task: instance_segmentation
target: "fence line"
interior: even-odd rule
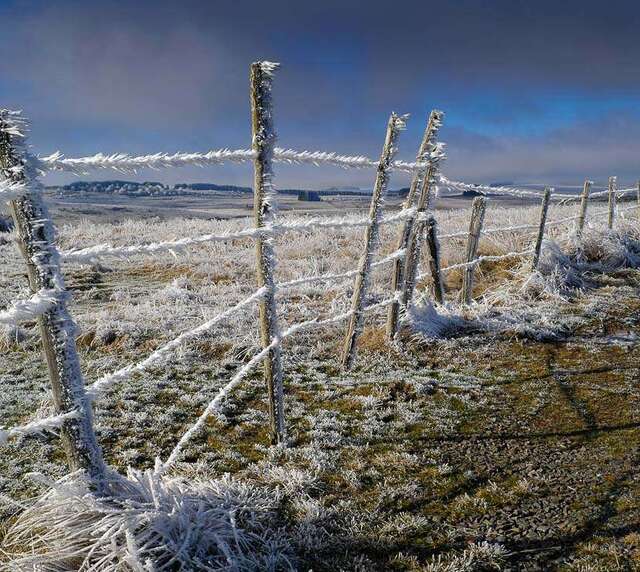
[[[18,224],[18,240],[32,249],[24,259],[52,282],[32,282],[32,296],[0,312],[0,324],[12,324],[35,319],[43,324],[43,342],[54,333],[52,316],[65,325],[66,342],[73,341],[72,324],[65,307],[66,295],[58,263],[60,259],[69,262],[91,263],[103,258],[126,258],[135,254],[179,253],[188,247],[211,242],[254,239],[257,253],[258,289],[244,299],[205,322],[162,345],[143,360],[103,376],[84,390],[74,345],[65,347],[73,379],[64,381],[49,363],[57,414],[9,429],[0,429],[0,445],[12,438],[60,429],[64,440],[80,434],[81,438],[67,447],[69,467],[86,469],[98,477],[105,468],[93,434],[91,405],[107,390],[135,374],[161,364],[181,346],[204,335],[221,322],[255,303],[260,307],[262,348],[219,390],[192,426],[181,436],[165,463],[158,463],[157,470],[164,471],[175,463],[186,445],[202,427],[210,414],[219,413],[223,399],[263,361],[269,402],[272,443],[285,441],[281,357],[282,342],[295,333],[349,320],[342,358],[344,367],[352,366],[364,315],[403,302],[397,292],[407,292],[414,282],[430,275],[434,280],[434,294],[438,302],[444,302],[443,273],[464,269],[463,301],[470,303],[473,271],[481,263],[538,254],[545,228],[577,220],[581,234],[587,211],[579,215],[547,221],[546,212],[551,199],[561,204],[580,199],[583,204],[608,194],[609,210],[591,214],[591,220],[608,213],[611,229],[616,200],[631,191],[637,194],[638,204],[616,211],[620,214],[640,207],[640,186],[620,190],[611,185],[607,191],[569,196],[503,186],[476,185],[448,179],[436,169],[443,156],[443,144],[434,140],[443,118],[441,112],[433,112],[415,162],[395,161],[397,133],[404,127],[404,116],[391,115],[381,160],[320,151],[299,151],[276,147],[270,96],[275,63],[257,62],[251,67],[253,149],[223,149],[200,153],[161,153],[137,156],[121,154],[66,158],[59,153],[38,159],[30,157],[17,141],[22,137],[21,121],[11,112],[0,113],[0,170],[5,179],[0,182],[0,200],[18,201],[23,218],[29,218],[28,233]],[[98,245],[65,251],[59,255],[52,242],[51,223],[40,197],[42,190],[36,180],[36,171],[62,170],[82,175],[98,168],[128,173],[144,168],[154,169],[211,165],[229,162],[243,163],[254,162],[254,193],[255,227],[222,234],[211,234],[133,246]],[[368,218],[312,218],[308,220],[276,223],[273,215],[276,204],[271,163],[329,165],[345,168],[378,168]],[[509,195],[524,198],[545,199],[539,225],[523,224],[485,229],[484,234],[540,229],[535,247],[498,255],[476,256],[483,220],[484,196],[474,200],[476,214],[469,231],[436,236],[437,221],[429,212],[428,198],[437,185],[487,195]],[[282,234],[316,229],[366,227],[365,247],[356,270],[306,276],[278,284],[274,281],[274,239]],[[336,282],[356,277],[351,307],[346,313],[292,324],[281,332],[277,322],[276,295],[298,286],[318,282]],[[364,303],[372,269],[394,262],[394,272],[404,259],[403,270],[393,283],[393,295],[373,305]],[[383,215],[383,199],[392,170],[414,174],[408,197],[399,213]],[[380,224],[405,221],[400,247],[374,263],[373,259]],[[438,239],[470,237],[466,262],[440,268]],[[424,230],[429,249],[431,271],[419,274],[417,265]],[[55,396],[66,383],[71,393]],[[74,449],[79,443],[92,445],[79,452]],[[416,193],[422,184],[422,192],[416,206]],[[409,295],[404,305],[412,303]]]

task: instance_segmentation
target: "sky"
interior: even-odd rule
[[[603,183],[610,174],[629,184],[640,177],[640,1],[553,0],[448,0],[364,0],[267,0],[138,0],[134,1],[0,0],[0,106],[23,110],[32,123],[30,141],[37,155],[60,151],[69,156],[116,152],[199,151],[250,146],[248,72],[251,61],[270,60],[283,64],[274,80],[275,123],[281,147],[379,156],[390,111],[410,114],[407,130],[399,137],[399,159],[414,159],[430,109],[439,108],[447,114],[439,138],[447,144],[446,176],[471,182],[512,182],[579,186],[586,177]],[[277,165],[276,186],[312,188],[346,185],[368,188],[373,182],[374,172]],[[141,172],[131,180],[251,184],[251,165]],[[67,182],[69,175],[47,175],[46,183]],[[407,184],[402,174],[395,174],[392,187]],[[116,178],[110,172],[88,178]]]

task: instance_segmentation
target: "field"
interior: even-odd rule
[[[447,305],[433,308],[426,279],[420,285],[421,300],[410,315],[395,348],[384,340],[384,311],[368,316],[355,368],[346,374],[337,365],[345,324],[294,335],[283,344],[288,447],[268,447],[265,391],[259,371],[231,392],[223,404],[223,416],[214,416],[188,447],[171,475],[191,485],[223,489],[245,529],[254,531],[247,568],[316,570],[640,570],[640,408],[638,324],[640,317],[640,230],[634,210],[609,233],[601,217],[590,220],[580,247],[571,236],[572,222],[549,227],[538,272],[530,271],[530,258],[480,263],[472,307],[463,307],[456,302],[463,274],[457,269],[446,274]],[[66,280],[73,296],[72,311],[80,328],[77,341],[87,382],[142,358],[163,344],[251,294],[255,289],[255,255],[252,241],[235,240],[228,243],[210,243],[173,256],[137,257],[90,266],[65,265]],[[251,307],[177,353],[168,365],[146,372],[117,387],[96,404],[97,433],[109,464],[119,471],[152,469],[156,457],[165,458],[212,397],[260,347],[255,309]],[[131,200],[105,208],[98,197],[81,207],[59,199],[52,203],[62,249],[104,243],[127,245],[242,229],[248,226],[246,196],[223,205],[185,199],[184,204]],[[0,409],[5,427],[52,414],[50,392],[34,326],[2,333]],[[55,437],[43,436],[8,443],[0,459],[0,507],[6,532],[26,501],[43,489],[43,477],[25,476],[36,471],[48,481],[65,476],[64,456]],[[362,228],[347,228],[278,236],[276,282],[354,269],[362,247]],[[280,293],[277,304],[283,325],[347,311],[353,282],[306,284]],[[13,244],[0,237],[0,306],[28,293],[24,269]],[[539,206],[515,201],[490,201],[485,225],[486,229],[537,222]],[[530,232],[502,232],[484,235],[479,255],[497,255],[526,249],[534,238]],[[438,214],[441,235],[468,230],[469,202],[461,198],[440,203]],[[373,304],[389,295],[390,265],[376,267],[368,302]],[[443,265],[464,261],[463,237],[442,240]],[[366,201],[315,204],[313,215],[358,211]],[[398,225],[384,225],[380,240],[379,257],[397,249]],[[24,538],[7,536],[0,557],[30,552]],[[550,220],[574,216],[576,205],[550,207]],[[310,213],[288,210],[286,202],[280,217],[297,221]],[[594,202],[594,214],[605,207]]]

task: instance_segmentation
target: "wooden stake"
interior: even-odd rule
[[[254,161],[254,216],[256,228],[268,228],[274,221],[275,192],[272,183],[273,176],[272,161],[276,137],[273,124],[271,93],[273,71],[277,68],[277,64],[266,62],[255,62],[250,66],[250,92],[252,116],[252,147],[256,154]],[[279,334],[275,296],[274,270],[275,258],[272,238],[259,235],[256,240],[257,280],[259,287],[266,287],[266,293],[259,305],[259,314],[262,348],[268,348]],[[269,351],[264,363],[264,377],[268,394],[268,405],[271,443],[276,444],[285,442],[283,391],[283,376],[280,344]]]
[[[396,295],[396,300],[390,305],[388,310],[386,331],[388,339],[393,339],[397,332],[399,315],[400,303],[398,299],[404,283],[404,259],[400,258],[394,261],[391,283],[392,290]],[[442,124],[444,113],[434,109],[430,114],[417,157],[417,161],[424,161],[428,153],[433,150],[435,137]],[[415,172],[409,188],[409,192],[403,205],[403,209],[409,208],[413,205],[417,192],[426,173],[426,167],[425,170]],[[400,234],[397,246],[398,250],[407,248],[415,220],[415,216],[406,219]]]
[[[486,208],[486,199],[483,197],[476,197],[473,201],[466,252],[466,262],[469,263],[475,260],[480,239]],[[463,274],[462,299],[465,304],[470,304],[472,299],[473,281],[475,266],[474,264],[464,268]]]
[[[583,230],[585,225],[589,196],[592,182],[588,180],[585,180],[583,188],[583,192],[581,198],[579,217],[576,232],[576,237],[579,242],[582,238]]]
[[[412,300],[415,288],[415,284],[420,254],[421,237],[423,236],[426,220],[425,213],[428,211],[432,193],[435,186],[437,166],[434,162],[430,166],[424,179],[420,195],[417,206],[417,216],[416,221],[412,227],[406,250],[404,266],[405,270],[404,282],[401,294],[400,301],[403,308],[408,308]]]
[[[19,248],[25,261],[31,292],[35,293],[43,289],[57,290],[58,295],[56,304],[37,319],[51,384],[53,401],[56,415],[77,411],[79,416],[65,421],[60,430],[60,435],[70,471],[84,470],[96,488],[102,488],[106,470],[103,458],[94,433],[92,408],[86,394],[75,342],[75,325],[67,309],[66,302],[67,296],[60,266],[58,253],[54,243],[54,229],[46,207],[39,192],[36,172],[31,165],[20,136],[15,134],[15,116],[3,109],[0,113],[0,174],[13,183],[25,185],[27,190],[23,196],[10,202]]]
[[[609,193],[608,194],[608,228],[613,229],[615,220],[616,202],[616,177],[612,176],[613,177],[609,177],[608,186]]]
[[[637,184],[637,196],[638,214],[639,219],[640,217],[640,179]]]
[[[355,359],[357,339],[362,328],[363,320],[363,308],[368,282],[371,263],[378,235],[379,220],[381,216],[383,198],[388,185],[390,167],[397,150],[396,144],[400,130],[404,128],[404,118],[392,113],[388,122],[384,145],[377,169],[377,174],[370,206],[369,217],[369,223],[365,232],[365,239],[364,250],[360,259],[351,304],[351,315],[345,337],[341,361],[343,369],[348,369],[352,366]]]
[[[437,222],[434,216],[430,215],[427,219],[426,224],[426,241],[430,255],[429,262],[435,300],[440,304],[444,304],[444,288],[441,270],[441,262],[439,241],[437,237]]]
[[[532,266],[532,270],[536,270],[540,255],[542,243],[543,242],[548,209],[551,196],[551,188],[545,188],[541,206],[539,228],[533,255]]]

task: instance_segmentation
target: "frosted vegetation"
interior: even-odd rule
[[[615,232],[605,231],[606,216],[589,217],[582,244],[575,241],[572,220],[548,227],[538,271],[531,272],[531,256],[486,260],[476,268],[475,304],[465,308],[457,302],[463,271],[458,268],[445,273],[447,301],[442,307],[430,304],[428,271],[417,287],[418,301],[405,318],[401,345],[392,347],[384,341],[384,310],[368,316],[354,372],[344,375],[337,366],[345,322],[294,334],[284,342],[285,396],[289,448],[268,448],[265,394],[258,370],[224,399],[220,411],[188,445],[172,471],[162,477],[152,472],[156,457],[164,458],[213,397],[260,348],[255,304],[178,350],[166,364],[143,372],[105,392],[95,403],[98,436],[109,464],[128,478],[115,475],[109,485],[117,500],[109,502],[93,497],[82,479],[67,477],[58,441],[49,435],[12,441],[2,451],[0,466],[1,562],[3,555],[15,570],[84,571],[201,570],[499,570],[512,554],[497,533],[474,533],[451,523],[546,490],[543,474],[481,485],[469,494],[465,487],[479,476],[444,446],[447,439],[455,440],[476,416],[491,408],[498,391],[490,366],[477,355],[511,339],[545,343],[577,337],[590,313],[604,320],[613,310],[607,287],[633,297],[636,278],[603,286],[602,277],[640,266],[640,231],[635,210],[628,210],[617,220]],[[66,279],[73,296],[72,312],[80,328],[78,344],[87,383],[145,357],[158,347],[236,304],[255,292],[255,250],[251,238],[202,244],[178,253],[107,260],[91,265],[65,264]],[[1,425],[9,427],[52,415],[50,393],[35,326],[29,322],[19,327],[1,323]],[[277,284],[319,274],[341,274],[355,269],[362,249],[363,229],[345,227],[280,234],[275,238]],[[251,221],[172,220],[61,226],[60,250],[99,244],[134,245],[208,234],[234,233],[251,226]],[[348,311],[353,278],[331,282],[302,283],[276,294],[281,328],[306,320],[327,318]],[[6,234],[0,236],[0,309],[30,296],[21,260]],[[440,235],[462,234],[442,240],[442,266],[463,263],[469,210],[437,211]],[[485,233],[478,255],[496,256],[529,250],[535,239],[536,228]],[[484,229],[536,225],[539,206],[507,207],[489,202]],[[366,304],[373,304],[390,296],[390,264],[375,267]],[[377,260],[395,251],[399,225],[382,226]],[[640,404],[637,383],[611,386],[637,412]],[[551,395],[535,386],[527,411],[534,416],[550,403]],[[574,217],[577,205],[551,204],[548,221]],[[578,550],[565,564],[582,571],[585,553]],[[505,379],[518,368],[506,364],[498,375]],[[601,215],[607,206],[593,203],[589,213]],[[425,511],[411,508],[413,498],[421,498]],[[32,503],[29,498],[48,490],[47,495]],[[629,556],[615,544],[617,559]],[[427,508],[442,496],[443,506]]]

